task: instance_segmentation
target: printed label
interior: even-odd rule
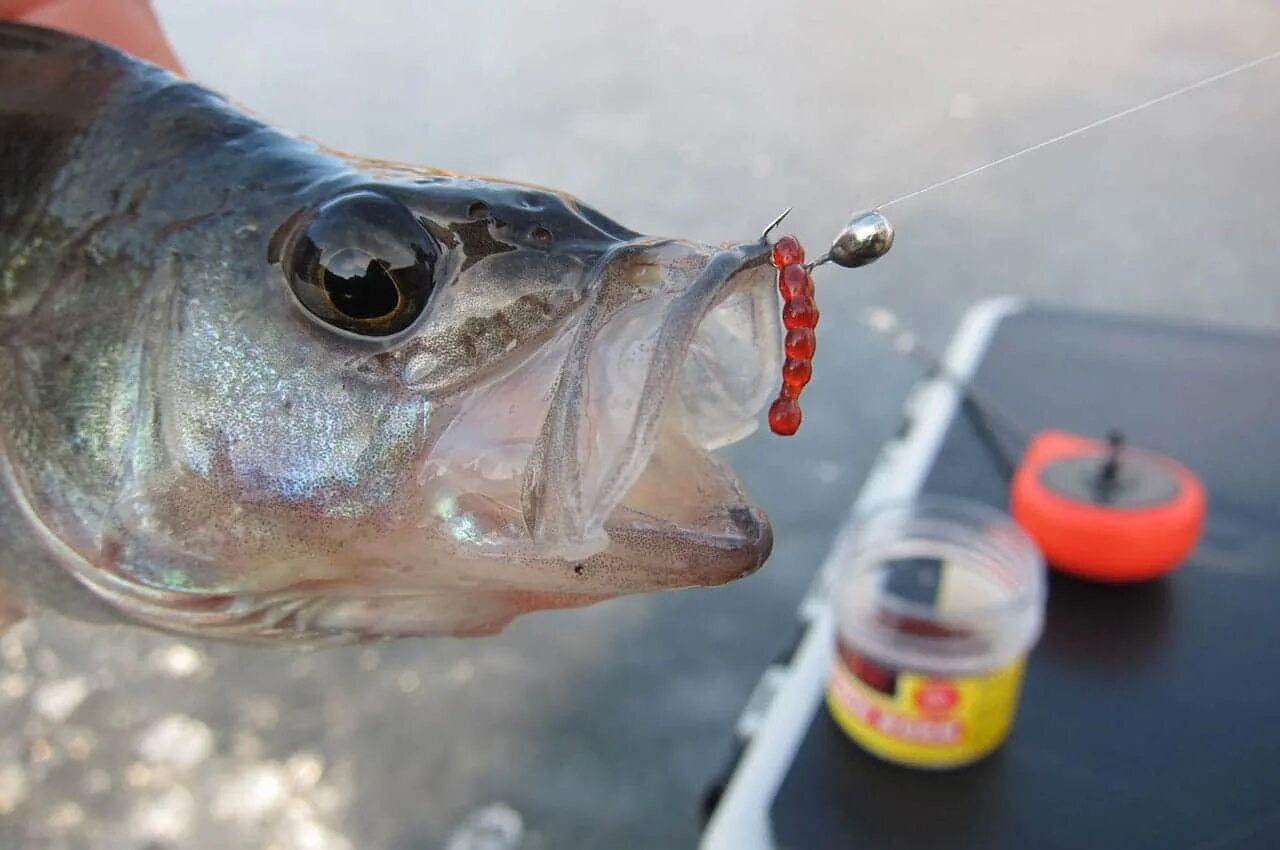
[[[944,678],[888,669],[841,646],[833,665],[826,701],[835,720],[856,742],[880,757],[909,765],[940,768],[966,764],[991,752],[1007,737],[1015,715],[1025,663],[1023,659],[985,676]]]

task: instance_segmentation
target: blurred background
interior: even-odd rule
[[[414,641],[303,654],[199,644],[130,630],[96,631],[55,621],[24,625],[0,641],[0,847],[270,849],[280,850],[417,850],[468,847],[455,830],[479,812],[522,834],[521,849],[691,847],[697,839],[699,798],[727,757],[733,724],[764,666],[792,639],[795,610],[917,372],[854,324],[865,305],[887,304],[939,348],[967,306],[989,295],[1014,294],[1072,305],[1255,327],[1280,327],[1280,63],[1272,63],[893,208],[898,243],[888,259],[857,274],[824,269],[818,283],[825,332],[799,436],[784,441],[760,432],[727,453],[776,526],[776,552],[764,571],[731,587],[618,600],[582,611],[530,615],[495,639]],[[1280,47],[1280,8],[1261,0],[1079,0],[1070,4],[1005,0],[787,3],[554,0],[523,2],[157,0],[158,11],[191,75],[277,124],[354,153],[542,183],[571,191],[636,230],[716,241],[752,237],[783,208],[796,206],[785,228],[814,248],[826,242],[852,210],[876,204]]]

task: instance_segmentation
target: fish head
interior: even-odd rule
[[[765,240],[719,246],[639,235],[560,192],[501,181],[440,175],[355,181],[303,203],[273,210],[211,253],[170,263],[168,295],[131,331],[148,366],[135,394],[152,402],[136,418],[103,528],[80,549],[80,577],[127,614],[159,627],[231,639],[337,641],[404,635],[492,633],[527,611],[582,605],[625,594],[725,583],[755,571],[769,555],[773,536],[764,513],[749,502],[732,470],[710,452],[751,433],[776,381],[781,349],[769,245]]]

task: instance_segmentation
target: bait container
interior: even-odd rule
[[[832,595],[838,642],[827,692],[827,704],[838,725],[864,749],[885,760],[918,768],[945,769],[972,763],[997,749],[1008,735],[1015,717],[1027,655],[1042,631],[1046,595],[1045,561],[1033,541],[1007,516],[987,506],[958,499],[925,497],[911,504],[891,506],[868,515],[857,525],[846,559],[833,580]]]

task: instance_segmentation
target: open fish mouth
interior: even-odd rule
[[[671,587],[720,584],[754,571],[769,554],[773,537],[764,513],[748,502],[733,471],[709,452],[752,434],[775,383],[782,350],[768,244],[763,241],[714,249],[684,241],[647,239],[619,243],[588,272],[587,297],[573,326],[516,370],[467,398],[432,450],[424,471],[428,482],[452,478],[454,496],[446,522],[470,549],[507,558],[552,559],[577,564],[575,580],[555,589],[591,593],[593,584],[608,595]]]
[[[596,553],[605,545],[605,521],[650,465],[662,438],[676,444],[661,454],[679,452],[681,441],[708,450],[748,434],[769,387],[762,382],[766,357],[760,349],[761,331],[775,323],[759,320],[762,305],[756,289],[746,286],[751,249],[741,247],[719,251],[702,264],[703,254],[676,243],[625,246],[606,257],[602,277],[574,337],[523,479],[522,508],[526,527],[535,543],[556,546],[570,560]],[[643,501],[653,510],[679,499],[680,476],[649,471],[659,479],[658,492]],[[745,285],[731,300],[734,281]],[[756,247],[757,259],[765,258],[764,248]],[[646,297],[631,298],[639,288]]]

